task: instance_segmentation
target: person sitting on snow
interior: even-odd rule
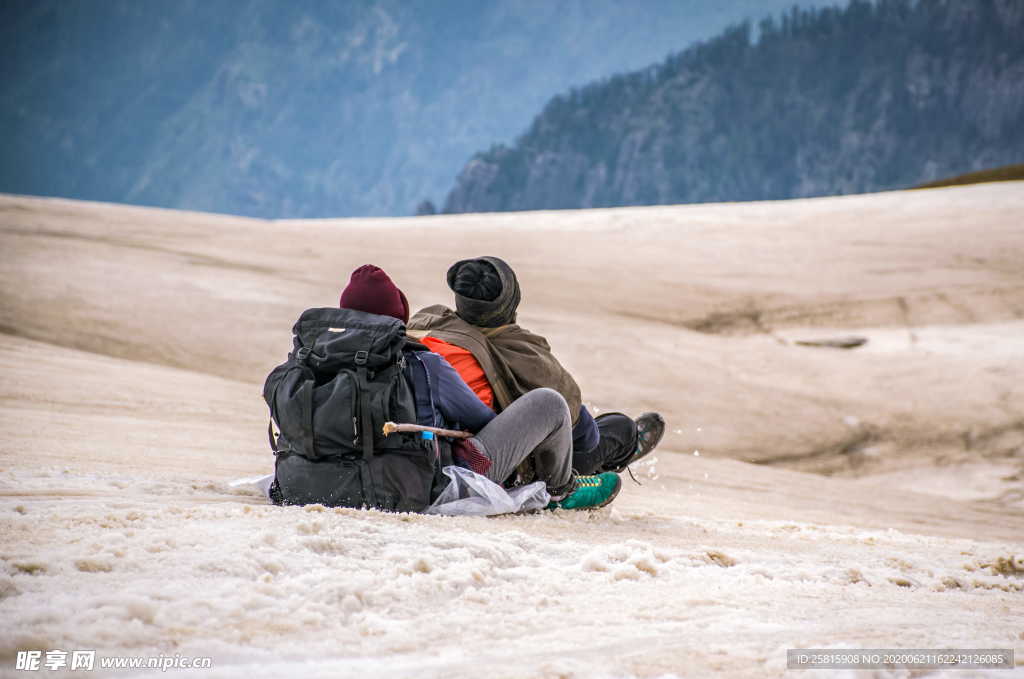
[[[546,339],[523,328],[516,323],[517,311],[521,296],[516,274],[507,263],[495,256],[456,261],[447,272],[447,281],[455,296],[455,311],[441,304],[427,307],[414,314],[407,325],[410,332],[432,350],[445,357],[483,401],[500,412],[532,389],[543,387],[554,389],[563,396],[573,415],[573,468],[580,473],[622,472],[631,464],[649,454],[658,445],[666,425],[659,413],[645,412],[635,421],[622,413],[605,413],[594,419],[583,404],[579,386],[553,355]]]

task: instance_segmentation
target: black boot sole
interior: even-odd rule
[[[621,478],[618,478],[618,483],[613,491],[605,501],[598,505],[591,507],[586,508],[589,512],[606,506],[612,502],[616,498],[620,491],[622,487],[622,483]]]

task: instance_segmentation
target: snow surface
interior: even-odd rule
[[[1020,338],[1024,319],[1024,189],[1012,184],[791,202],[504,215],[284,223],[0,195],[0,651],[0,677],[31,676],[13,669],[18,649],[96,649],[99,654],[211,656],[210,671],[110,672],[108,676],[309,677],[904,677],[909,673],[786,672],[786,648],[1013,648],[1024,663],[1023,360]],[[524,325],[542,331],[579,380],[592,411],[658,409],[669,419],[666,439],[611,506],[599,511],[459,518],[267,505],[250,481],[270,471],[261,380],[289,348],[290,325],[304,307],[333,304],[351,268],[371,260],[390,271],[416,305],[447,300],[442,274],[452,260],[485,253],[504,255],[522,272]],[[800,349],[792,340],[858,333],[870,337],[862,351]],[[1023,676],[1017,671],[955,672],[948,676]],[[756,316],[765,329],[742,326]]]
[[[266,505],[255,488],[53,471],[8,471],[1,476],[5,490],[18,489],[19,503],[4,502],[5,572],[1,579],[5,648],[94,648],[110,654],[174,653],[215,657],[214,670],[204,676],[393,676],[414,671],[416,676],[561,676],[692,675],[715,669],[745,675],[783,673],[786,648],[827,646],[1012,647],[1020,631],[1022,583],[985,568],[1021,545],[790,521],[703,519],[633,509],[630,501],[594,513],[560,512],[486,519],[398,515],[321,507],[281,508]],[[654,495],[657,487],[631,488],[628,496]]]

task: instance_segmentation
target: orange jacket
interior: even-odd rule
[[[420,341],[432,351],[444,357],[485,405],[494,409],[494,395],[490,384],[482,368],[470,351],[433,337],[427,336]]]

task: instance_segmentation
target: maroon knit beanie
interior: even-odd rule
[[[391,316],[407,323],[409,316],[409,307],[406,297],[383,270],[373,265],[363,265],[354,271],[347,286],[342,292],[340,298],[340,307],[381,315]]]

